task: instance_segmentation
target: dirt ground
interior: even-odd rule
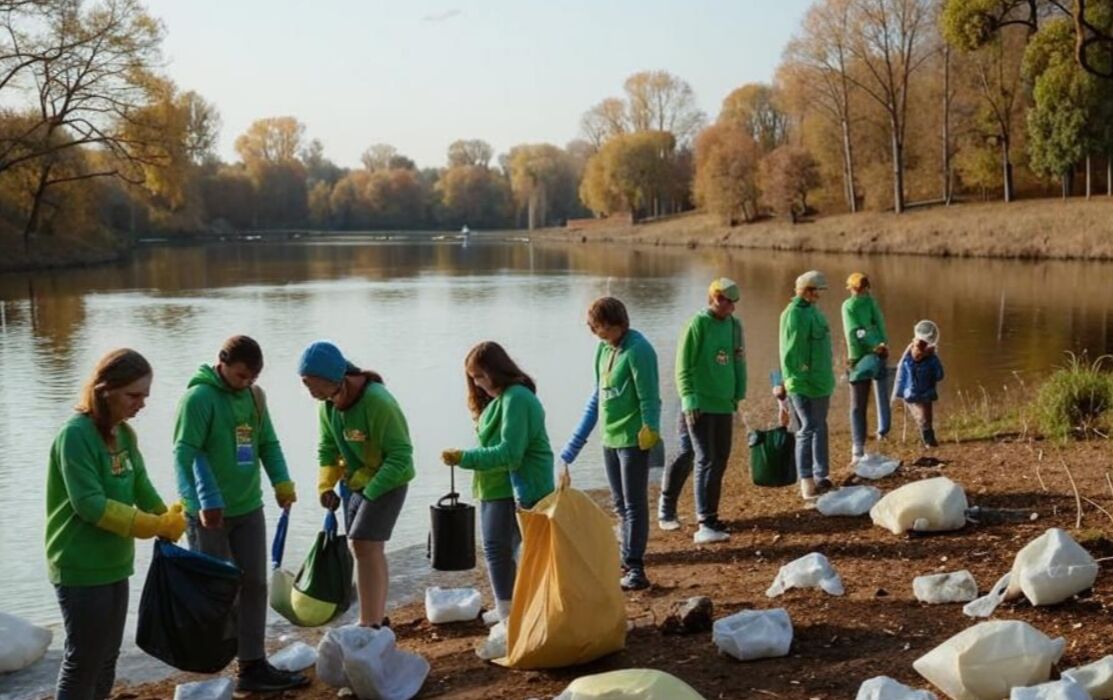
[[[1030,522],[969,526],[958,532],[928,536],[896,536],[871,524],[869,518],[830,518],[802,509],[796,488],[758,489],[749,483],[741,436],[737,436],[721,514],[734,531],[729,543],[694,546],[690,481],[680,508],[685,527],[676,533],[651,529],[647,565],[652,588],[626,596],[628,617],[633,624],[625,650],[582,667],[552,671],[514,671],[481,661],[472,650],[487,634],[480,621],[434,627],[425,621],[421,605],[390,611],[401,646],[426,657],[433,667],[419,698],[487,699],[551,698],[578,676],[629,667],[651,667],[675,674],[708,698],[789,698],[843,700],[855,697],[860,682],[883,673],[915,687],[928,687],[912,668],[913,660],[973,623],[957,605],[928,606],[915,601],[911,583],[914,576],[969,568],[983,593],[1010,567],[1016,551],[1050,526],[1066,528],[1097,558],[1113,558],[1113,514],[1113,489],[1106,476],[1113,470],[1113,449],[1108,441],[1075,444],[1060,448],[1050,443],[1013,440],[944,445],[932,453],[946,463],[937,469],[907,466],[923,454],[915,445],[887,444],[887,453],[902,457],[906,466],[876,485],[887,491],[906,482],[942,474],[962,483],[972,506],[1031,510],[1039,517]],[[699,594],[712,598],[717,618],[748,608],[786,607],[795,629],[792,650],[786,658],[739,662],[716,652],[710,633],[664,637],[653,625],[664,618],[671,603]],[[1109,653],[1113,630],[1113,577],[1102,573],[1094,588],[1060,605],[1036,609],[1026,602],[1004,603],[994,617],[1027,621],[1048,635],[1068,639],[1060,669],[1086,663]],[[816,589],[790,591],[775,600],[763,595],[781,565],[815,550],[826,554],[845,582],[846,596],[834,598]],[[171,698],[178,678],[121,691],[130,699]],[[315,681],[309,688],[285,695],[300,700],[335,698],[338,691]],[[832,436],[832,455],[849,455],[847,437]],[[1081,498],[1082,528],[1076,529],[1078,505],[1066,470],[1070,470]],[[850,473],[844,467],[835,469],[836,478]]]

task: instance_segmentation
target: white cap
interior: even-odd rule
[[[938,326],[933,321],[927,320],[921,320],[914,325],[914,335],[915,339],[923,341],[929,345],[934,346],[938,344],[940,334]]]
[[[797,292],[809,288],[821,290],[826,290],[828,286],[825,275],[819,271],[814,270],[803,273],[796,279],[795,288]]]

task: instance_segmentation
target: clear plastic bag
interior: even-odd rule
[[[974,600],[977,596],[978,590],[976,582],[972,574],[966,570],[961,571],[916,577],[913,581],[913,591],[917,600],[924,603],[935,604],[966,602]]]
[[[429,663],[420,655],[397,648],[394,632],[388,628],[375,629],[351,625],[329,630],[318,647],[317,676],[324,682],[335,687],[349,687],[361,700],[409,700],[419,692],[430,669]]]
[[[44,655],[53,638],[53,634],[50,630],[36,626],[22,619],[0,611],[0,673],[14,672],[32,665]]]
[[[961,529],[966,523],[967,499],[962,487],[946,477],[937,477],[907,484],[887,494],[871,508],[870,515],[873,523],[889,530],[894,534],[902,534],[910,530],[923,531],[945,531]]]
[[[318,655],[316,649],[302,642],[298,641],[291,644],[277,652],[269,658],[269,662],[276,668],[283,671],[296,672],[301,671],[315,665]]]
[[[882,492],[877,488],[870,486],[850,486],[837,489],[823,494],[817,499],[816,508],[822,514],[828,516],[858,516],[867,514],[870,510],[882,497]]]
[[[879,676],[863,682],[858,691],[855,700],[938,700],[937,696],[929,691],[914,689],[902,684],[887,676]]]
[[[475,620],[479,614],[482,604],[481,594],[475,588],[450,588],[430,587],[425,589],[425,608],[428,621],[433,624],[441,624],[454,622]]]
[[[823,554],[812,552],[781,567],[774,581],[766,593],[767,597],[777,597],[792,588],[818,588],[831,595],[840,596],[844,594],[844,588],[840,577]]]
[[[854,466],[854,471],[857,476],[872,480],[877,480],[890,475],[895,472],[901,463],[899,459],[895,459],[878,454],[869,454],[858,459]]]
[[[1064,678],[1072,680],[1084,687],[1094,700],[1108,700],[1113,697],[1113,654],[1092,663],[1082,666],[1064,670],[1060,675]]]
[[[173,700],[232,700],[234,689],[233,681],[229,678],[216,678],[203,681],[187,683],[176,686]]]
[[[1061,680],[1030,687],[1013,688],[1009,696],[1009,700],[1091,700],[1091,696],[1079,685],[1069,680]]]
[[[721,652],[743,661],[756,659],[787,656],[793,637],[793,629],[787,610],[779,608],[770,610],[745,610],[717,621],[713,624],[712,641]]]

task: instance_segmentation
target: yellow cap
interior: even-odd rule
[[[740,292],[735,282],[727,278],[723,277],[712,281],[709,287],[708,293],[711,298],[718,295],[726,298],[733,302],[738,302],[740,299]]]
[[[859,272],[855,272],[848,276],[846,283],[847,289],[852,290],[860,290],[865,286],[869,286],[869,279],[867,275]]]

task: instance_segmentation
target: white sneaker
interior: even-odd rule
[[[674,531],[680,529],[681,525],[677,517],[672,519],[658,519],[658,528],[665,531]]]
[[[496,608],[483,612],[482,620],[485,625],[489,627],[498,623],[501,619]]]
[[[701,525],[693,537],[694,542],[698,544],[715,543],[724,541],[730,538],[729,533],[714,529],[705,525]]]

